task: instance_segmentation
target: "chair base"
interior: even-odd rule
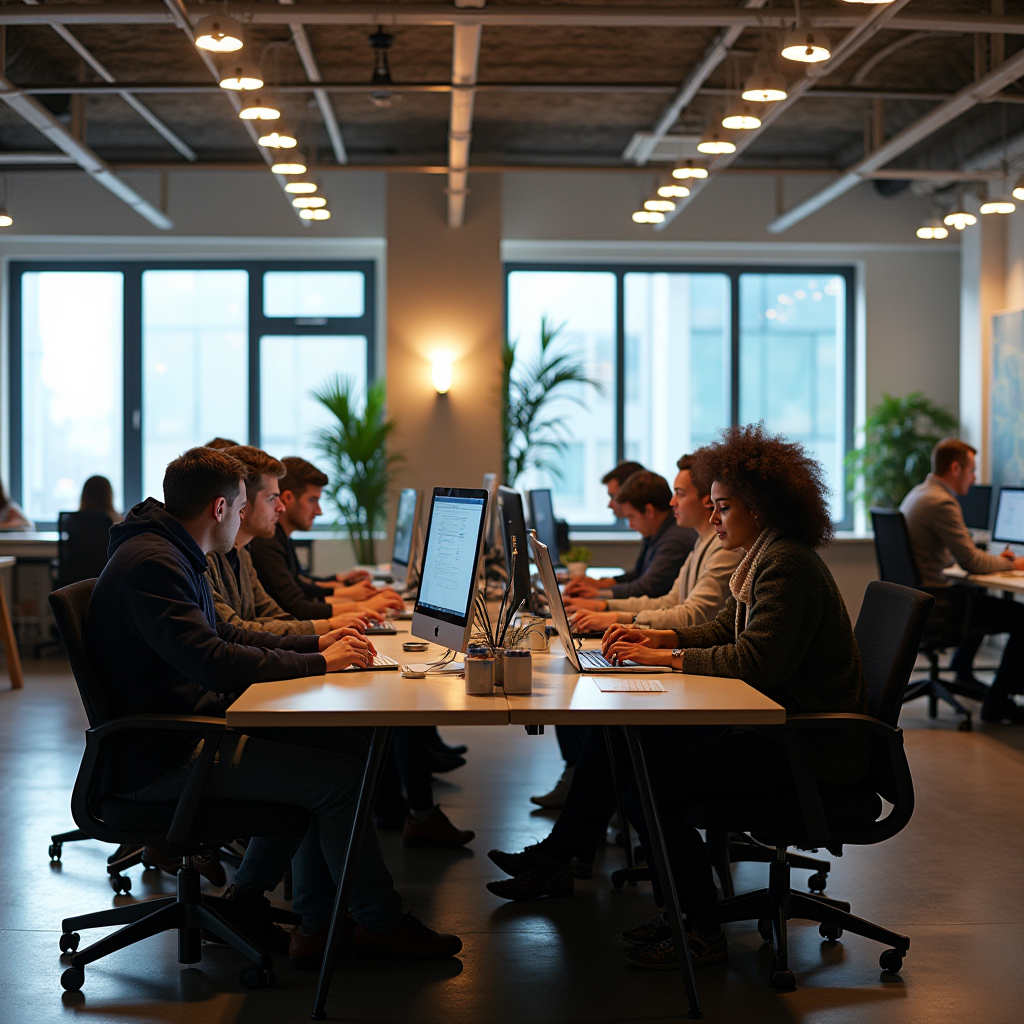
[[[142,863],[147,869],[153,866],[145,860],[143,855],[144,847],[131,844],[122,844],[107,859],[107,872],[112,889],[117,894],[126,894],[131,891],[132,879],[123,871]],[[48,852],[52,864],[60,863],[62,858],[62,848],[64,843],[92,839],[89,835],[79,828],[68,832],[51,836],[51,842]]]
[[[846,930],[892,947],[883,952],[879,961],[881,969],[890,974],[898,973],[910,945],[910,939],[851,914],[849,904],[816,894],[795,892],[790,887],[790,866],[786,859],[786,850],[780,847],[776,852],[777,859],[770,864],[768,887],[722,900],[717,912],[721,923],[757,920],[759,932],[765,941],[773,941],[775,948],[775,961],[770,977],[770,986],[779,990],[788,990],[795,987],[795,978],[788,965],[788,921],[794,918],[819,922],[820,935],[829,942],[836,942]]]
[[[247,988],[260,988],[274,984],[273,959],[255,947],[227,918],[249,916],[280,923],[299,923],[300,917],[290,912],[258,904],[248,904],[205,895],[201,892],[199,872],[187,857],[177,875],[177,895],[65,919],[62,923],[61,952],[70,955],[70,964],[61,977],[61,985],[67,991],[78,991],[84,983],[86,965],[156,934],[171,930],[178,930],[178,962],[193,965],[202,961],[202,933],[204,929],[251,960],[239,973],[240,982]],[[78,951],[80,929],[123,925],[119,930]]]

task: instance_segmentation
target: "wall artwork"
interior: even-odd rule
[[[995,314],[992,320],[991,430],[991,481],[994,486],[1024,484],[1024,310]]]

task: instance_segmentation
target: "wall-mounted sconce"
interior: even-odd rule
[[[438,394],[446,394],[450,389],[452,382],[452,371],[453,359],[450,352],[442,351],[434,354],[432,358],[431,369],[431,380]]]

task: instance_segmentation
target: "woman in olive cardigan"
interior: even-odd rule
[[[848,614],[831,573],[814,549],[831,539],[833,530],[821,468],[801,447],[754,426],[728,430],[721,441],[696,451],[693,474],[711,482],[712,520],[724,550],[742,549],[746,554],[730,581],[730,599],[715,621],[684,629],[663,631],[620,628],[607,634],[603,647],[609,659],[670,666],[692,674],[740,678],[795,713],[866,711],[866,688],[859,655]],[[695,800],[738,794],[754,798],[793,788],[788,756],[771,731],[729,730],[652,759],[649,769],[664,824],[692,953],[696,963],[716,963],[727,959],[726,941],[715,915],[717,899],[707,852],[699,833],[683,820],[680,807]],[[862,736],[854,734],[800,737],[795,751],[824,787],[847,786],[863,778],[869,767],[869,749]],[[677,962],[665,915],[659,915],[622,936],[633,946],[626,958],[638,967],[664,968]],[[644,826],[634,786],[631,814],[642,834]]]

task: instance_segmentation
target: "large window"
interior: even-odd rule
[[[634,459],[671,479],[678,456],[712,439],[720,429],[731,424],[763,421],[768,428],[802,442],[822,462],[831,490],[836,526],[852,527],[852,510],[846,496],[843,460],[853,441],[853,272],[851,268],[680,267],[511,265],[506,266],[508,335],[525,354],[535,352],[542,319],[564,326],[557,340],[560,350],[575,357],[606,388],[602,397],[590,389],[577,389],[581,401],[562,400],[550,406],[550,416],[560,418],[568,445],[556,472],[534,470],[517,480],[517,487],[552,487],[557,514],[579,527],[606,528],[612,524],[600,478],[618,459]]]
[[[316,460],[310,441],[326,415],[309,394],[337,376],[348,377],[358,394],[373,377],[374,269],[372,263],[13,264],[11,268],[10,491],[36,522],[53,523],[59,511],[76,508],[83,480],[99,472],[112,481],[118,506],[126,509],[146,495],[161,497],[164,466],[181,452],[218,435],[265,447],[279,457],[296,453]]]

